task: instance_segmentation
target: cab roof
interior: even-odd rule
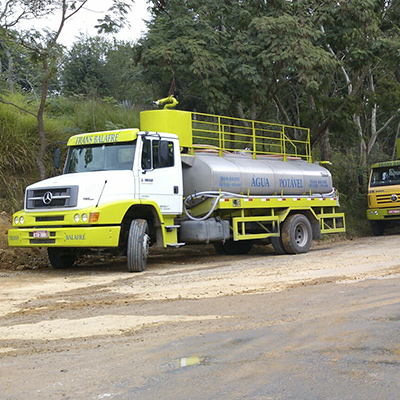
[[[390,167],[396,166],[400,166],[400,160],[395,160],[393,161],[381,162],[373,164],[371,167],[372,168]]]

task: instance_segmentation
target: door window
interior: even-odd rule
[[[143,141],[142,164],[142,170],[148,170],[160,168],[170,167],[174,166],[174,160],[173,143],[172,141],[144,139]]]

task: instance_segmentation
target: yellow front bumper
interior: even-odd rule
[[[13,228],[8,230],[8,245],[14,247],[85,247],[89,248],[102,247],[118,247],[121,226],[93,226],[91,227],[61,227],[31,228]]]

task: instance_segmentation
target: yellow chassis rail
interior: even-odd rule
[[[224,219],[230,218],[233,222],[231,227],[234,240],[250,240],[263,239],[280,236],[280,225],[290,213],[299,213],[308,214],[314,221],[318,221],[321,230],[321,234],[336,233],[341,233],[345,232],[345,217],[344,213],[337,213],[338,202],[337,198],[300,197],[276,198],[252,198],[227,198],[219,200],[214,212],[214,216],[219,216]],[[206,214],[216,199],[209,199],[189,210],[193,216],[200,216]],[[257,224],[262,232],[258,233],[249,233],[248,224]]]

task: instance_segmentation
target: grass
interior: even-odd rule
[[[21,110],[22,108],[36,114],[36,104],[30,102],[28,98],[20,94],[10,94],[2,98],[16,106],[0,103],[0,210],[12,213],[23,206],[24,189],[29,184],[38,180],[36,161],[39,145],[38,127],[36,118],[32,115]],[[71,135],[78,133],[110,130],[133,127],[139,127],[139,110],[120,105],[111,99],[102,100],[88,100],[80,98],[72,98],[54,97],[47,100],[44,124],[47,135],[47,151],[45,162],[48,177],[53,175],[53,160],[54,148],[58,146],[57,142],[66,142]]]

